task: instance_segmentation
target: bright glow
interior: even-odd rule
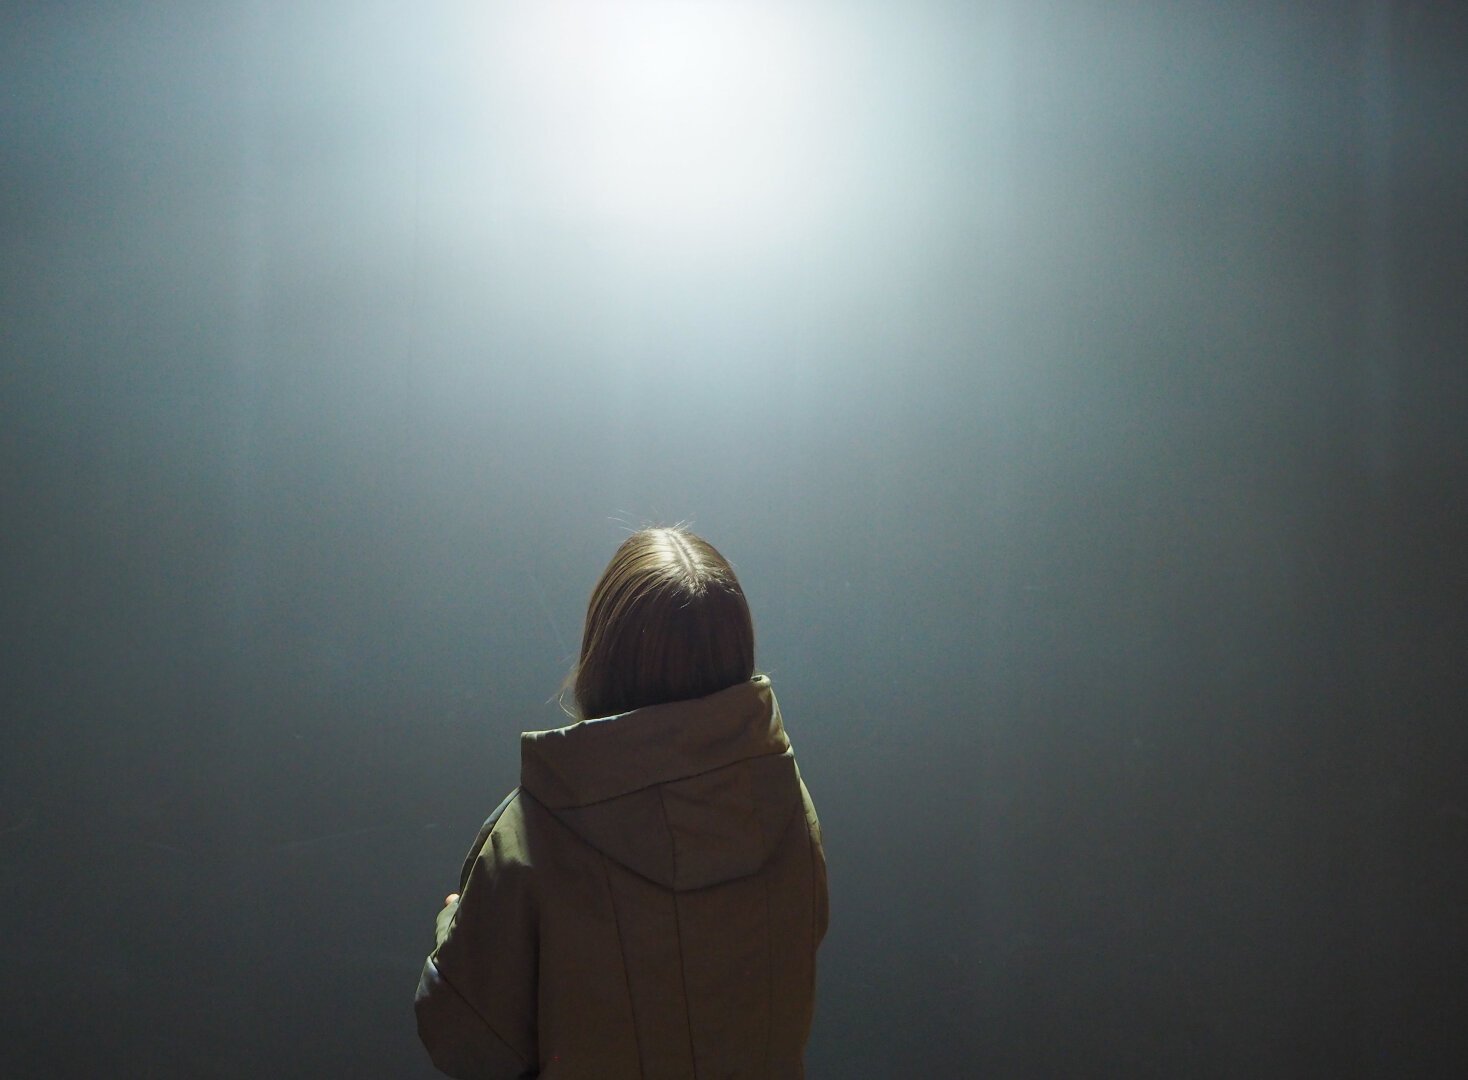
[[[658,236],[663,242],[732,243],[781,230],[798,229],[818,213],[831,164],[821,148],[833,86],[816,50],[817,40],[786,5],[751,2],[709,3],[692,0],[629,0],[615,3],[552,1],[498,16],[491,32],[496,68],[490,90],[493,112],[508,111],[532,160],[537,186],[562,218]]]

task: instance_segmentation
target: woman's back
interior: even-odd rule
[[[625,1078],[799,1078],[814,1004],[815,954],[828,922],[825,867],[816,815],[799,774],[768,678],[753,676],[701,697],[669,701],[522,737],[521,785],[485,824],[464,868],[462,899],[440,915],[437,947],[425,966],[418,1002],[420,1034],[439,1068],[460,1077]]]

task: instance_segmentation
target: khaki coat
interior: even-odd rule
[[[768,678],[760,676],[704,698],[665,704],[522,736],[521,784],[485,822],[464,864],[460,900],[439,914],[436,946],[424,965],[416,1000],[419,1033],[436,1067],[462,1080],[538,1077],[547,1080],[789,1080],[803,1077],[803,1053],[813,1017],[816,951],[828,927],[827,884],[819,821],[799,773]]]

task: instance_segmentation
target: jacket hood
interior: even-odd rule
[[[577,835],[607,856],[659,885],[679,890],[696,889],[756,873],[764,865],[801,801],[800,779],[769,680],[758,676],[703,698],[661,704],[551,730],[521,734],[521,786]]]

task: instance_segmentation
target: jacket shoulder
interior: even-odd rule
[[[508,854],[504,848],[516,849],[523,845],[505,845],[504,840],[523,831],[526,795],[521,787],[516,787],[502,801],[485,820],[462,866],[460,880],[460,892],[467,885],[470,875],[491,837],[496,836],[498,840],[494,847],[496,855]]]

